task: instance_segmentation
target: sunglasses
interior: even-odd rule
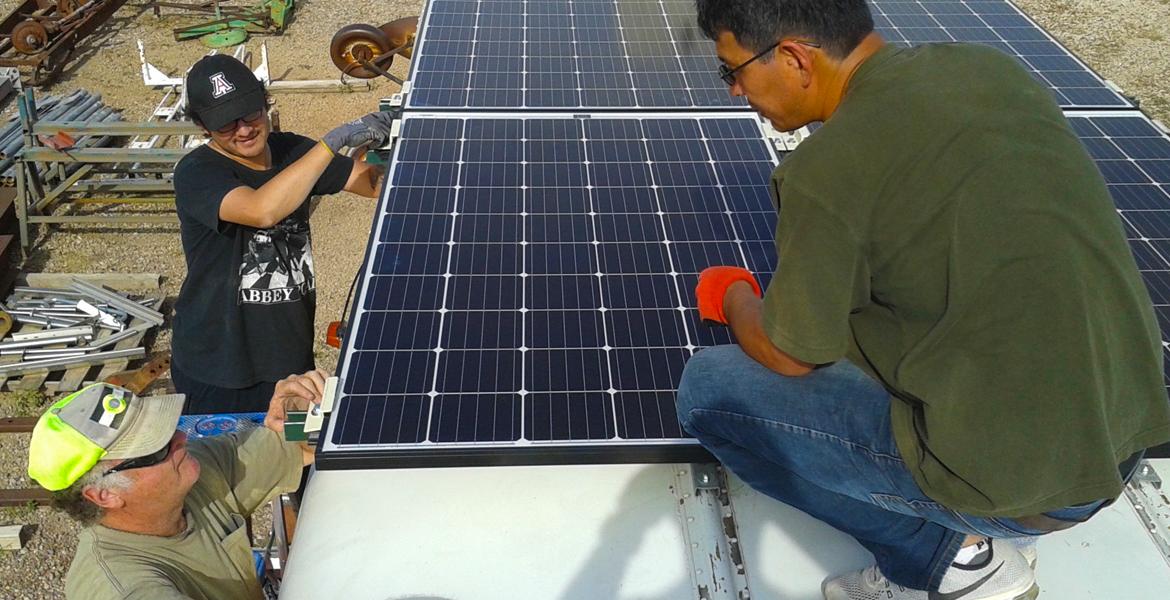
[[[780,40],[736,67],[730,68],[724,64],[720,64],[718,68],[720,78],[729,86],[734,86],[736,82],[736,73],[748,65],[770,53],[781,44],[783,40]],[[814,48],[821,48],[820,44],[814,42],[802,40],[793,40],[797,43]]]
[[[122,471],[139,468],[151,467],[166,461],[171,453],[173,443],[169,440],[164,447],[153,453],[127,460],[106,471],[103,476]]]
[[[265,109],[260,109],[241,118],[238,118],[221,127],[216,130],[218,133],[225,134],[235,131],[241,124],[241,122],[252,124],[258,122],[265,114]]]

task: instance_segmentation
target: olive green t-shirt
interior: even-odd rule
[[[891,425],[896,444],[919,485],[930,497],[953,509],[977,515],[1022,516],[1118,495],[1122,488],[1117,465],[1136,451],[1170,440],[1170,408],[1163,380],[1160,336],[1151,306],[1104,181],[1049,93],[1007,55],[978,45],[948,44],[906,49],[885,47],[858,68],[836,113],[777,167],[772,182],[779,213],[777,232],[778,267],[765,296],[764,328],[774,344],[797,358],[819,364],[847,358],[877,378],[891,393]]]
[[[95,525],[81,530],[78,547],[66,579],[66,597],[71,600],[256,600],[264,598],[257,578],[244,518],[279,493],[294,490],[299,485],[303,460],[299,444],[285,443],[272,431],[262,427],[250,432],[193,440],[187,448],[200,461],[201,474],[185,500],[186,530],[170,538],[129,533]]]

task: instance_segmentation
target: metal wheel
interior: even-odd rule
[[[16,25],[12,30],[11,39],[14,49],[23,54],[31,55],[39,52],[47,46],[49,41],[49,31],[37,21],[27,20]]]
[[[68,61],[71,56],[71,51],[67,49],[60,49],[38,63],[34,69],[28,82],[32,86],[40,86],[49,84],[53,82],[59,77]]]
[[[411,58],[414,40],[417,32],[418,22],[418,17],[405,17],[382,25],[380,29],[389,39],[392,48],[404,48],[398,53],[407,58]]]
[[[354,24],[343,27],[334,35],[330,45],[330,57],[336,67],[344,73],[355,77],[367,79],[377,77],[378,73],[361,66],[363,61],[373,61],[395,47],[381,29],[365,24]]]

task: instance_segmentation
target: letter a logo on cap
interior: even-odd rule
[[[219,98],[235,90],[235,88],[225,77],[223,72],[219,72],[210,76],[210,82],[212,86],[212,94],[214,98]]]

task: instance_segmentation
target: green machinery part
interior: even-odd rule
[[[217,48],[241,43],[247,39],[249,33],[266,34],[278,34],[282,32],[291,19],[294,11],[295,0],[265,0],[254,8],[241,11],[228,17],[190,26],[177,28],[173,31],[175,39],[180,41],[198,38],[206,45]]]
[[[200,36],[200,41],[206,46],[210,48],[221,48],[235,46],[244,42],[248,37],[248,33],[245,29],[239,28],[229,28]]]

